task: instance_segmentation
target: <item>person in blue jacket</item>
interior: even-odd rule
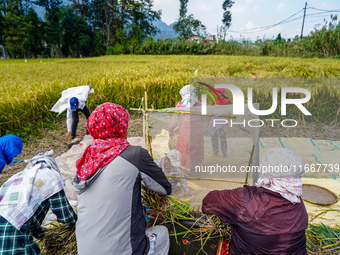
[[[13,158],[14,158],[20,154],[23,148],[23,144],[21,139],[17,136],[10,134],[11,135],[6,135],[0,138],[0,174],[4,168],[6,164],[8,165],[12,162]]]

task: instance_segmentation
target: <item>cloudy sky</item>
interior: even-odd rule
[[[233,37],[234,39],[245,38],[255,40],[258,38],[269,38],[276,37],[279,32],[283,38],[291,38],[301,34],[301,30],[303,17],[303,10],[306,0],[233,0],[236,2],[231,9],[232,15],[232,24],[227,34],[227,38]],[[223,15],[222,4],[223,0],[189,0],[188,7],[188,14],[194,14],[195,18],[201,20],[211,34],[216,34],[217,26],[222,26],[222,13]],[[330,14],[338,14],[340,19],[340,0],[308,0],[304,30],[304,36],[313,30],[315,26],[320,26],[324,24],[324,19],[330,21]],[[179,9],[179,0],[154,0],[154,10],[162,10],[162,20],[169,25],[175,21],[178,17]],[[275,26],[271,26],[282,21],[284,22]],[[327,12],[330,10],[335,10],[338,12]]]

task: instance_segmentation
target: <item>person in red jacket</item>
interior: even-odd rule
[[[307,255],[305,230],[308,228],[308,214],[301,198],[302,190],[301,176],[304,171],[304,164],[303,160],[299,155],[288,149],[284,148],[272,148],[267,151],[264,156],[260,168],[260,176],[255,186],[246,186],[231,190],[215,191],[209,192],[202,202],[202,211],[207,214],[213,214],[219,217],[223,221],[231,225],[231,243],[229,253],[230,255],[259,254],[257,255],[274,254],[294,254]]]

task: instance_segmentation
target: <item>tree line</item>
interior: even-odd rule
[[[59,0],[0,0],[0,47],[0,58],[4,53],[4,47],[10,58],[51,57],[84,57],[117,54],[209,54],[281,56],[324,57],[340,57],[340,26],[337,22],[337,16],[331,16],[331,22],[326,22],[321,29],[316,29],[309,35],[301,39],[297,37],[292,40],[286,40],[279,34],[276,39],[259,39],[254,42],[247,40],[225,40],[227,31],[231,24],[232,17],[230,9],[234,3],[232,0],[224,0],[222,4],[223,14],[221,18],[223,25],[220,29],[220,35],[217,41],[207,43],[203,40],[199,42],[189,42],[188,38],[192,35],[206,35],[206,26],[187,11],[189,0],[179,0],[180,5],[178,18],[173,28],[177,35],[175,39],[153,39],[159,31],[153,22],[161,18],[161,11],[153,9],[153,0],[65,0],[66,2]],[[44,19],[39,18],[35,10],[34,4],[45,9]]]
[[[68,0],[64,2],[60,0],[0,0],[0,44],[6,48],[10,58],[25,57],[53,57],[70,56],[74,57],[91,56],[96,56],[118,52],[125,52],[129,49],[138,47],[146,38],[154,36],[158,31],[153,22],[161,18],[161,10],[153,10],[153,0]],[[180,0],[179,18],[176,24],[175,30],[180,38],[186,38],[200,29],[204,30],[205,26],[191,14],[187,14],[188,0]],[[229,10],[233,3],[231,0],[224,0],[222,8],[224,9],[223,19],[231,22],[231,14]],[[34,5],[43,7],[45,11],[44,20],[40,19],[35,10]]]
[[[229,39],[225,41],[224,27],[221,32],[220,40],[210,41],[202,39],[200,42],[192,41],[191,42],[187,39],[190,32],[185,32],[187,28],[179,31],[180,36],[172,39],[156,39],[149,36],[139,44],[131,45],[128,47],[112,47],[108,54],[140,54],[161,55],[182,54],[205,55],[211,54],[222,55],[236,55],[259,56],[292,57],[318,57],[322,58],[327,57],[340,58],[340,22],[337,21],[337,16],[331,16],[331,22],[325,21],[324,25],[317,29],[316,28],[308,35],[302,38],[298,35],[291,39],[282,38],[280,32],[275,39],[259,39],[252,41],[244,38],[240,40]],[[200,25],[196,27],[192,26],[191,28],[194,33],[199,33],[205,28]]]
[[[153,25],[152,21],[160,18],[161,12],[153,10],[152,0],[77,0],[72,0],[66,5],[60,0],[0,0],[0,45],[4,45],[8,52],[11,58],[22,57],[36,57],[39,55],[60,57],[61,56],[70,56],[74,57],[85,56],[96,56],[105,54],[106,50],[109,46],[118,43],[124,45],[128,43],[141,43],[146,37],[154,35],[158,29]],[[45,8],[44,21],[39,18],[32,4]]]

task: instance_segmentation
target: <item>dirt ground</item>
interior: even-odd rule
[[[40,152],[47,151],[53,149],[55,158],[68,150],[68,144],[70,141],[65,138],[66,130],[67,132],[65,119],[60,119],[57,123],[57,127],[53,130],[47,129],[41,130],[41,136],[31,136],[25,144],[21,155],[18,156],[17,159],[29,159],[31,158]],[[305,124],[301,124],[294,128],[285,128],[279,127],[271,128],[269,127],[260,129],[260,137],[307,137],[315,139],[324,140],[340,141],[340,131],[339,126],[327,126],[323,124],[318,124],[309,123]],[[128,137],[143,136],[143,121],[141,116],[135,116],[130,117]],[[25,162],[19,162],[14,165],[14,167],[8,167],[7,165],[0,176],[0,186],[11,176],[17,172],[23,170],[26,164]],[[81,138],[85,135],[86,127],[86,118],[81,114],[77,132],[77,137]]]

